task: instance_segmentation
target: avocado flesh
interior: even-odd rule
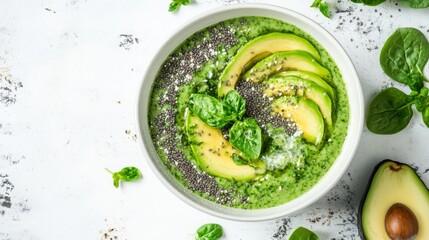
[[[265,95],[269,97],[275,97],[285,95],[293,95],[304,96],[317,104],[321,113],[330,132],[332,131],[332,117],[333,105],[331,100],[327,92],[323,88],[316,84],[310,81],[296,77],[292,76],[288,76],[284,77],[275,75],[264,82],[265,86],[266,84]]]
[[[362,199],[359,211],[359,225],[361,237],[368,240],[390,240],[385,229],[385,217],[387,212],[392,205],[396,203],[401,203],[408,207],[415,214],[419,226],[419,230],[415,239],[418,240],[425,240],[429,239],[429,191],[422,181],[410,166],[405,164],[389,160],[385,160],[375,167],[372,179],[369,184],[366,193]]]
[[[186,130],[192,151],[196,159],[198,164],[203,171],[211,175],[223,178],[239,181],[245,181],[250,180],[265,172],[265,163],[259,159],[255,161],[256,168],[245,165],[237,165],[233,160],[231,156],[234,153],[241,155],[239,151],[233,148],[231,144],[223,136],[221,130],[212,127],[201,121],[198,117],[193,115],[190,111],[187,111],[186,115]]]
[[[284,77],[293,76],[308,80],[313,82],[323,88],[329,95],[329,96],[334,103],[336,98],[335,96],[335,92],[334,90],[327,82],[317,75],[313,73],[302,71],[282,71],[284,72],[280,72],[274,76],[282,76]]]
[[[307,52],[317,60],[320,60],[320,56],[317,50],[305,39],[293,34],[281,33],[271,33],[256,38],[250,41],[241,48],[234,57],[221,74],[218,89],[218,95],[223,96],[231,90],[235,88],[235,85],[239,78],[242,72],[260,60],[275,52],[286,51],[299,50]]]
[[[246,72],[242,77],[245,81],[260,82],[272,75],[279,72],[291,70],[297,70],[309,72],[315,74],[324,79],[331,79],[331,75],[329,71],[318,63],[311,55],[306,52],[300,51],[289,51],[287,52],[278,52],[273,54],[254,65],[251,69]]]
[[[302,132],[302,136],[306,141],[315,145],[319,145],[323,140],[324,135],[325,131],[325,126],[324,122],[323,117],[316,103],[311,100],[294,96],[283,96],[273,100],[271,104],[272,108],[275,113],[280,115],[285,118],[290,118],[296,123],[298,130]]]

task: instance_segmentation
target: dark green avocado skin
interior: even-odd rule
[[[364,234],[362,222],[362,209],[369,190],[371,186],[371,183],[373,178],[380,166],[389,161],[395,162],[395,161],[388,159],[386,159],[382,161],[375,166],[372,172],[363,195],[360,202],[358,213],[358,228],[359,234],[362,240],[367,240]],[[398,162],[397,162],[395,163],[402,164]]]
[[[385,159],[379,163],[375,166],[373,171],[370,176],[369,181],[362,197],[360,203],[358,213],[358,228],[359,234],[362,240],[378,240],[376,239],[369,239],[365,236],[363,228],[362,215],[363,207],[369,191],[371,187],[372,182],[375,175],[381,166],[388,162],[394,163],[398,165],[407,166],[414,170],[414,168],[407,164],[392,160],[388,159]],[[425,185],[421,178],[418,177],[424,187]]]

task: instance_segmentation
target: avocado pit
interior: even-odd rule
[[[395,240],[409,240],[414,238],[417,234],[419,229],[418,226],[418,222],[416,217],[412,210],[405,205],[400,203],[394,203],[389,209],[386,214],[385,220],[385,224],[386,232],[390,238],[390,239]]]

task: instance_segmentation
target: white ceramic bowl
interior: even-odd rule
[[[338,182],[347,169],[355,153],[362,132],[364,115],[362,90],[354,67],[347,54],[340,45],[327,31],[311,20],[293,11],[275,6],[258,4],[240,4],[235,6],[223,7],[205,13],[186,24],[175,33],[162,45],[149,64],[138,93],[137,116],[139,140],[144,150],[144,155],[152,169],[164,185],[178,197],[190,205],[204,212],[227,219],[245,221],[259,221],[281,217],[304,208],[318,200]],[[151,89],[158,70],[170,53],[183,41],[195,32],[224,20],[244,16],[261,16],[279,19],[294,25],[312,36],[327,50],[336,63],[343,76],[349,99],[350,117],[347,135],[341,153],[329,170],[316,185],[299,197],[289,202],[275,207],[257,210],[245,210],[226,207],[204,199],[195,195],[180,184],[168,171],[160,160],[151,141],[148,123],[148,112]]]

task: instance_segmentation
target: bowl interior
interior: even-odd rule
[[[286,9],[269,5],[253,4],[242,4],[234,6],[223,7],[206,13],[187,24],[178,31],[166,42],[162,46],[149,64],[138,93],[137,117],[140,139],[145,157],[152,169],[165,186],[177,196],[192,206],[205,212],[217,216],[233,220],[250,221],[257,221],[277,218],[291,213],[306,207],[320,198],[336,184],[349,166],[358,145],[363,125],[363,97],[359,80],[353,65],[348,56],[338,42],[325,30],[311,20],[293,11]],[[148,112],[151,89],[158,70],[170,53],[182,42],[193,33],[224,20],[244,16],[260,16],[274,18],[293,24],[315,38],[328,52],[334,60],[341,72],[345,83],[349,99],[350,117],[347,135],[341,153],[324,177],[313,187],[298,198],[279,206],[257,210],[245,210],[226,207],[204,199],[195,195],[180,184],[168,171],[160,160],[151,140],[148,122]]]

